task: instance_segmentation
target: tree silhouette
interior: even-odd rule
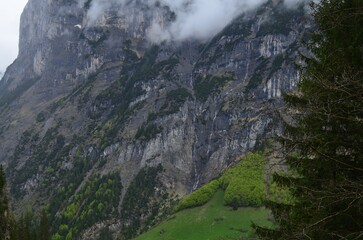
[[[39,240],[49,240],[50,238],[50,226],[48,217],[46,212],[44,211],[46,210],[42,210],[41,214],[39,230]]]
[[[269,239],[363,239],[363,92],[363,0],[321,0],[319,4],[313,4],[313,13],[316,29],[308,46],[312,54],[305,57],[306,67],[303,72],[298,92],[285,97],[289,112],[292,113],[292,121],[285,123],[285,131],[282,141],[285,151],[285,160],[290,172],[289,176],[275,175],[274,180],[280,186],[285,186],[291,191],[294,201],[289,204],[281,202],[267,202],[268,206],[272,211],[278,226],[276,229],[268,229],[256,226],[256,231],[262,238]]]
[[[8,230],[8,207],[8,203],[6,195],[6,180],[3,169],[2,165],[0,165],[0,240],[6,239],[5,238],[8,233],[9,235],[7,228]]]

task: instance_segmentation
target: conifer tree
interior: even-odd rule
[[[8,202],[6,196],[6,188],[5,190],[6,184],[6,180],[2,166],[1,164],[0,166],[0,240],[3,240],[8,233],[7,231],[8,227]]]
[[[32,240],[31,227],[30,213],[28,212],[26,212],[26,213],[22,215],[18,222],[18,226],[17,230],[19,239],[26,240]]]
[[[3,169],[2,165],[0,165],[0,240],[7,239],[13,240],[17,240],[18,239],[17,234],[17,227],[15,219],[9,207],[7,198],[6,193],[6,178]]]
[[[39,230],[39,240],[49,240],[50,238],[50,226],[47,214],[44,209],[41,214]]]
[[[363,102],[363,0],[321,0],[320,3],[312,5],[314,21],[317,27],[308,46],[312,54],[305,58],[306,66],[303,71],[298,93],[287,95],[285,98],[289,111],[293,113],[293,120],[285,124],[285,130],[282,142],[285,148],[285,158],[286,164],[293,173],[288,176],[275,175],[274,180],[281,186],[288,187],[295,200],[290,204],[279,202],[267,202],[268,206],[272,211],[278,227],[274,230],[255,226],[259,236],[266,239],[363,239]]]

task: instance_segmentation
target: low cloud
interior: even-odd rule
[[[189,39],[194,39],[204,41],[209,39],[219,32],[238,16],[243,13],[251,10],[267,2],[269,0],[136,0],[92,0],[87,16],[89,25],[95,24],[100,17],[108,10],[113,9],[119,9],[119,15],[125,15],[136,10],[141,11],[145,11],[153,17],[163,7],[169,8],[173,12],[175,17],[172,22],[166,23],[159,18],[154,18],[146,32],[148,39],[154,43],[159,43],[165,41],[181,41]],[[284,2],[287,7],[293,7],[306,0],[285,0]]]
[[[168,40],[181,41],[187,39],[191,39],[206,40],[218,33],[235,18],[242,13],[252,9],[266,1],[264,0],[196,0],[192,1],[184,0],[175,1],[172,5],[171,0],[163,0],[164,4],[170,7],[170,8],[176,15],[176,20],[166,27],[163,28],[159,23],[153,22],[148,31],[148,36],[152,41],[157,42]]]

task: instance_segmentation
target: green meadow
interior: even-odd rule
[[[253,230],[251,226],[252,222],[262,226],[272,227],[272,223],[269,219],[270,212],[263,207],[263,201],[267,198],[266,187],[264,180],[264,168],[265,164],[264,157],[259,154],[248,154],[237,164],[232,168],[223,173],[219,178],[214,180],[182,199],[176,209],[176,213],[167,220],[156,226],[135,239],[137,240],[228,240],[255,239]]]
[[[136,238],[136,240],[200,240],[249,239],[255,239],[253,236],[253,231],[251,227],[251,222],[259,223],[261,225],[271,226],[272,224],[268,219],[269,212],[264,208],[241,207],[236,210],[224,205],[224,193],[222,190],[218,190],[210,201],[206,204],[202,206],[183,210],[178,212],[162,223],[144,234]]]

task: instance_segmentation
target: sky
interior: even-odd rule
[[[0,18],[0,30],[1,34],[0,41],[0,72],[4,72],[9,65],[14,61],[18,53],[19,32],[19,28],[20,16],[28,0],[0,0],[0,7],[1,11]]]

